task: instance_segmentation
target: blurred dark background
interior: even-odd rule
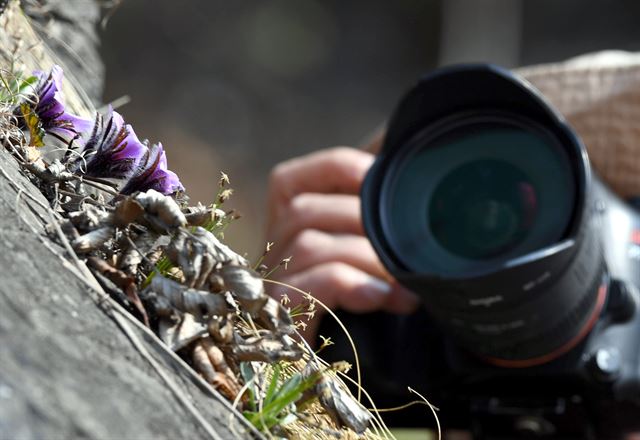
[[[131,100],[119,110],[134,127],[139,137],[163,142],[168,153],[169,166],[180,175],[193,201],[209,202],[214,198],[220,169],[229,174],[236,193],[228,205],[241,211],[245,217],[230,228],[226,238],[237,251],[256,256],[263,248],[262,225],[265,209],[265,192],[269,169],[283,159],[333,145],[361,145],[386,119],[398,98],[422,73],[441,64],[468,61],[491,61],[508,67],[556,61],[587,52],[605,49],[640,50],[640,3],[636,0],[396,0],[341,1],[337,0],[182,0],[123,0],[102,34],[106,74],[105,103],[127,95]]]

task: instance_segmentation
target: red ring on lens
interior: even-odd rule
[[[556,359],[571,350],[587,336],[597,321],[604,306],[608,290],[606,284],[602,284],[599,288],[595,306],[590,317],[582,328],[571,340],[549,353],[538,357],[522,360],[511,360],[489,357],[482,357],[485,361],[498,367],[511,368],[526,368],[540,365]]]

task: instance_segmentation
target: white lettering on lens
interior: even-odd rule
[[[496,295],[490,297],[471,299],[469,301],[469,305],[474,307],[479,306],[484,306],[488,308],[489,307],[496,303],[503,301],[503,297],[500,295]]]
[[[477,333],[488,334],[498,334],[503,332],[520,328],[524,326],[525,324],[523,320],[518,320],[512,322],[499,324],[495,324],[475,325],[474,329]]]
[[[530,281],[523,285],[522,288],[524,291],[528,291],[541,284],[545,281],[549,279],[551,277],[551,273],[548,271],[546,271],[535,279],[535,280]]]

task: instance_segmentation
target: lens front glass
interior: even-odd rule
[[[535,187],[526,174],[520,169],[506,161],[493,159],[479,159],[459,166],[444,177],[436,187],[430,202],[428,223],[435,238],[445,249],[464,258],[479,259],[495,257],[508,251],[523,241],[534,225],[537,212]]]
[[[427,129],[413,138],[404,155],[391,165],[382,188],[381,204],[382,224],[390,245],[400,260],[411,270],[419,273],[432,272],[447,274],[481,270],[543,248],[560,240],[570,224],[576,198],[575,180],[569,159],[557,140],[537,125],[501,118],[483,117]]]

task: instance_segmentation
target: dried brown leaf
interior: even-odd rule
[[[206,226],[212,223],[223,219],[226,215],[224,211],[219,209],[215,209],[211,206],[206,206],[199,204],[196,206],[187,208],[185,215],[187,222],[189,226]]]
[[[141,219],[145,211],[144,207],[137,201],[131,197],[127,197],[116,204],[113,219],[114,225],[118,227],[123,227],[131,223],[138,221]]]
[[[80,235],[78,231],[70,220],[66,219],[60,222],[60,227],[63,232],[68,239],[72,242],[78,238],[80,237]]]
[[[216,343],[223,344],[229,344],[233,340],[234,330],[233,323],[234,325],[233,314],[229,314],[225,316],[212,316],[209,320],[207,328],[210,336]]]
[[[258,322],[264,327],[272,331],[276,331],[280,333],[289,334],[295,332],[295,326],[289,314],[282,304],[276,300],[268,296],[268,300],[260,310],[257,317]]]
[[[243,310],[253,315],[257,315],[265,306],[269,298],[266,294],[261,276],[249,268],[235,265],[227,265],[216,271],[222,278],[226,289],[232,292],[237,298],[240,303]]]
[[[195,341],[200,339],[207,333],[206,326],[195,320],[194,316],[188,313],[184,313],[179,321],[175,322],[171,320],[164,319],[159,326],[160,337],[173,351],[177,351],[189,345]]]
[[[233,264],[241,266],[248,266],[247,260],[236,253],[227,246],[223,244],[217,239],[213,233],[201,227],[196,227],[192,234],[194,240],[199,242],[205,245],[208,251],[213,257],[216,262],[227,264]]]
[[[327,412],[338,426],[346,426],[361,435],[368,427],[373,417],[370,412],[363,407],[351,394],[346,386],[329,373],[323,372],[315,386],[315,390],[319,401],[321,405]]]
[[[262,338],[249,340],[244,343],[237,344],[232,347],[234,357],[239,361],[253,361],[271,363],[282,361],[288,361],[293,362],[301,359],[303,352],[299,347],[293,344],[288,344],[281,340]]]
[[[207,382],[211,383],[216,389],[228,399],[233,401],[237,395],[240,388],[235,381],[223,373],[215,370],[208,353],[201,340],[194,347],[192,357],[195,369],[201,373]]]
[[[118,287],[123,290],[141,315],[146,326],[149,326],[149,321],[147,313],[138,295],[136,284],[134,278],[115,268],[105,261],[96,257],[91,256],[87,258],[87,265],[98,271],[114,283]]]
[[[176,202],[172,197],[164,195],[155,190],[151,189],[147,191],[138,193],[133,197],[144,209],[146,213],[146,220],[150,222],[153,227],[165,232],[187,224],[187,220]]]
[[[183,312],[192,313],[198,320],[204,315],[225,315],[228,311],[228,306],[223,296],[187,287],[177,282],[156,274],[153,278],[147,290],[154,292],[165,297],[171,302],[172,306]]]
[[[96,206],[88,205],[83,210],[69,213],[68,217],[74,225],[77,228],[81,231],[91,231],[107,225],[111,225],[112,219],[112,214]]]
[[[98,249],[110,239],[113,238],[115,232],[115,228],[111,226],[106,226],[87,233],[75,239],[71,244],[74,250],[78,253],[86,253]]]

